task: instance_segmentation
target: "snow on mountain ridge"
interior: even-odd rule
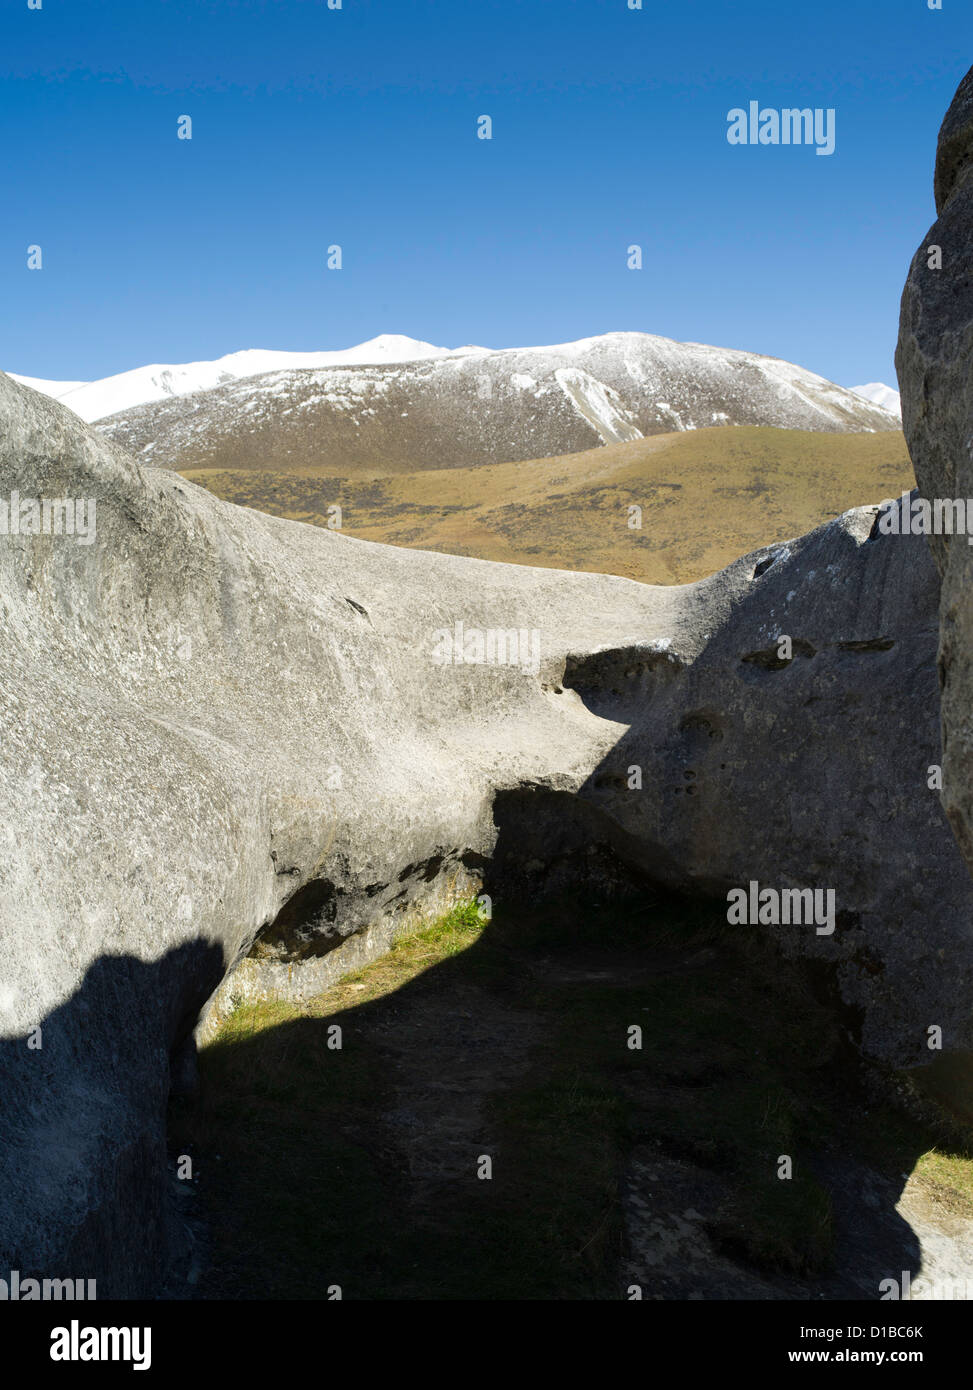
[[[550,400],[546,379],[604,442],[663,427],[682,429],[749,419],[754,412],[743,407],[727,414],[723,399],[704,404],[718,378],[742,400],[755,392],[765,403],[754,417],[803,428],[833,428],[849,417],[849,400],[855,396],[875,413],[858,420],[857,428],[881,428],[898,408],[897,394],[879,384],[849,390],[787,361],[750,351],[683,342],[656,335],[625,330],[554,345],[493,350],[469,345],[452,350],[400,335],[382,335],[345,350],[310,352],[245,349],[209,362],[145,366],[93,382],[54,382],[25,377],[14,378],[61,401],[85,420],[103,422],[134,409],[147,409],[180,398],[200,396],[241,384],[251,397],[290,395],[301,375],[314,392],[295,407],[304,414],[318,401],[340,411],[351,409],[356,398],[367,389],[381,394],[392,382],[387,373],[411,375],[429,368],[444,370],[450,380],[483,374],[493,380],[536,381],[534,395]],[[642,414],[654,398],[656,419],[647,424]],[[640,402],[633,417],[627,381]]]
[[[55,399],[60,400],[66,395],[79,388],[90,384],[82,381],[58,381],[34,378],[29,376],[10,373],[11,378],[43,394],[48,395]]]
[[[88,423],[133,407],[209,389],[234,381],[282,370],[355,366],[376,366],[392,363],[429,360],[486,351],[475,347],[448,349],[401,335],[379,335],[348,349],[314,352],[244,349],[215,360],[176,364],[151,364],[90,382],[55,382],[8,373],[16,380],[61,401]]]

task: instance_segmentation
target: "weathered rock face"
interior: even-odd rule
[[[902,299],[897,364],[903,404],[903,425],[922,495],[929,499],[973,499],[973,69],[961,83],[940,131],[935,173],[935,194],[938,220],[924,238],[911,266]],[[966,534],[931,536],[933,552],[942,577],[940,653],[944,763],[943,802],[968,864],[973,871],[973,550]],[[967,525],[973,527],[973,500],[967,500]]]
[[[697,886],[721,893],[736,884],[833,888],[835,922],[778,928],[785,951],[835,963],[844,999],[861,1013],[861,1041],[867,1054],[901,1066],[930,1060],[928,1026],[943,1025],[948,1049],[970,1044],[969,1000],[973,995],[973,892],[928,775],[939,762],[935,655],[938,578],[922,536],[880,535],[874,508],[860,508],[798,540],[749,558],[748,571],[758,575],[714,630],[696,660],[641,672],[624,656],[607,672],[598,661],[582,663],[574,679],[590,689],[589,704],[606,716],[615,710],[631,726],[583,789],[626,833],[636,855],[653,845],[663,846],[671,867],[645,866],[677,887]],[[642,792],[620,791],[634,766],[641,767]],[[781,635],[790,638],[792,658],[779,657]]]
[[[97,499],[97,538],[90,546],[50,535],[0,536],[0,964],[3,1052],[0,1086],[0,1263],[40,1274],[97,1276],[102,1293],[144,1290],[156,1276],[163,1253],[163,1112],[170,1058],[178,1055],[207,997],[267,928],[249,987],[286,982],[297,953],[308,957],[299,988],[314,988],[336,942],[382,916],[445,898],[488,859],[496,835],[491,806],[497,789],[531,783],[576,786],[608,751],[615,730],[578,706],[567,716],[550,688],[570,651],[682,633],[690,646],[702,605],[696,594],[658,593],[624,580],[522,569],[376,546],[228,506],[165,472],[144,472],[55,403],[0,376],[0,497]],[[436,634],[461,618],[469,628],[540,631],[538,672],[516,666],[435,664]]]
[[[837,928],[827,937],[806,926],[780,928],[792,948],[835,961],[846,999],[863,1013],[862,1043],[874,1056],[908,1064],[920,1060],[926,1027],[939,1023],[953,1052],[967,1049],[973,888],[924,772],[938,757],[935,663],[936,572],[922,543],[871,536],[874,511],[855,511],[800,541],[746,558],[700,584],[662,590],[611,577],[529,569],[375,545],[236,508],[162,470],[143,470],[61,407],[0,375],[0,497],[96,499],[97,537],[0,534],[0,1265],[50,1277],[97,1277],[102,1296],[151,1291],[173,1238],[165,1214],[164,1102],[202,1007],[237,965],[226,991],[307,993],[386,944],[396,925],[485,879],[496,894],[609,854],[628,871],[711,892],[749,883],[836,890]],[[501,632],[506,663],[482,661]],[[775,658],[780,635],[793,638],[793,661]],[[463,662],[447,644],[463,623]],[[642,790],[630,787],[629,766],[642,766]]]

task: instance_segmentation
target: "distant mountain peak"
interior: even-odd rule
[[[375,365],[430,360],[457,355],[451,350],[402,335],[382,334],[346,350],[299,352],[247,348],[213,360],[176,364],[151,364],[90,382],[49,381],[8,373],[16,380],[60,401],[89,423],[134,407],[214,388],[233,381],[283,370]],[[459,349],[460,354],[478,349]]]
[[[901,406],[900,393],[895,389],[879,382],[874,382],[848,388],[855,394],[887,410],[892,414],[901,419]]]
[[[618,331],[555,345],[495,350],[472,346],[450,349],[398,334],[383,334],[344,350],[312,352],[244,349],[210,361],[148,365],[89,383],[16,378],[51,396],[151,461],[176,466],[195,456],[232,464],[244,454],[296,464],[299,458],[317,459],[324,448],[340,467],[430,452],[447,464],[553,455],[649,434],[745,423],[841,432],[894,429],[898,394],[879,384],[849,390],[791,363],[758,353],[676,340],[634,331]]]
[[[339,354],[242,354],[205,365],[210,374],[203,382],[200,367],[140,369],[152,380],[136,379],[135,388],[152,387],[153,399],[104,415],[111,402],[87,400],[98,429],[147,464],[177,469],[329,470],[332,474],[393,473],[423,467],[449,468],[546,458],[653,435],[737,425],[845,433],[894,432],[899,423],[887,410],[793,363],[747,351],[685,343],[644,333],[625,331],[547,347],[450,350],[398,337],[385,337]],[[80,393],[70,393],[62,401],[77,410]]]

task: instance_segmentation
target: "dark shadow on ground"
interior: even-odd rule
[[[201,1058],[201,1095],[172,1107],[169,1156],[191,1155],[194,1181],[178,1184],[199,1248],[189,1283],[172,1296],[230,1298],[330,1297],[378,1299],[574,1299],[653,1298],[880,1298],[880,1281],[919,1269],[918,1241],[894,1207],[918,1156],[934,1143],[928,1131],[887,1104],[863,1071],[825,979],[773,956],[764,943],[728,933],[722,908],[612,881],[606,857],[603,883],[594,857],[589,888],[543,904],[509,895],[484,930],[469,928],[469,948],[443,958],[441,941],[420,938],[407,945],[409,971],[388,959],[323,996],[319,1014],[304,1017],[243,1015]],[[792,1160],[792,1178],[779,1177],[784,1154]]]

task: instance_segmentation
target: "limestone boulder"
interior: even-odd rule
[[[938,218],[922,240],[911,264],[902,299],[896,362],[903,404],[903,425],[922,496],[929,500],[963,499],[967,526],[960,534],[934,534],[929,538],[942,578],[940,647],[944,773],[943,802],[968,864],[973,868],[973,554],[973,351],[973,69],[961,82],[940,131],[933,184]]]
[[[835,891],[837,930],[776,929],[785,947],[831,962],[868,1054],[901,1065],[924,1062],[923,1029],[941,1025],[950,1056],[969,1049],[971,883],[925,772],[939,757],[935,662],[938,577],[925,546],[875,534],[875,508],[856,511],[797,541],[748,556],[702,583],[672,588],[385,547],[230,506],[168,471],[141,467],[61,406],[0,374],[0,501],[23,523],[0,543],[0,1265],[31,1275],[97,1278],[100,1296],[152,1293],[180,1240],[166,1200],[165,1105],[171,1088],[189,1085],[194,1034],[236,1000],[276,992],[302,998],[386,948],[396,932],[475,890],[541,892],[586,874],[718,895],[748,881]],[[96,505],[91,539],[33,529],[51,498]],[[787,663],[777,657],[781,634],[793,639]]]

